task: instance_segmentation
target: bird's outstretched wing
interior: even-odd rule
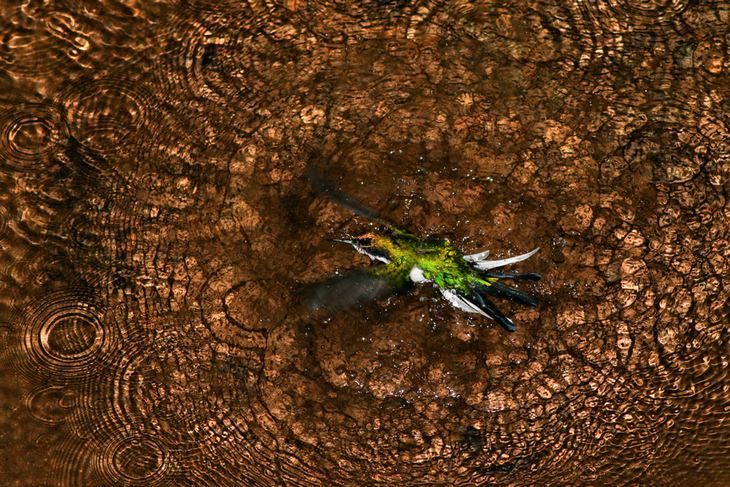
[[[303,302],[310,308],[314,310],[323,310],[332,312],[363,305],[392,294],[396,291],[386,277],[380,276],[364,270],[354,270],[305,287],[302,291]]]
[[[374,210],[367,207],[354,198],[347,195],[335,188],[333,184],[325,179],[314,164],[310,164],[306,172],[307,179],[314,190],[339,205],[349,209],[356,214],[389,227],[394,227],[391,223],[385,220]]]
[[[364,205],[356,199],[341,192],[329,181],[323,177],[314,163],[311,163],[307,169],[306,176],[312,188],[318,193],[326,197],[335,203],[341,206],[349,209],[354,213],[380,225],[399,235],[416,237],[414,235],[397,227],[389,221],[383,218],[374,210]]]

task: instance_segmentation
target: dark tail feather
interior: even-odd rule
[[[495,283],[489,286],[480,286],[479,291],[492,296],[509,299],[523,305],[534,308],[538,305],[537,299],[531,295],[527,293],[500,283]]]
[[[469,301],[475,304],[486,314],[492,319],[498,323],[508,331],[513,332],[516,328],[515,324],[507,317],[492,303],[476,290],[474,290]]]
[[[539,281],[542,277],[540,273],[534,272],[529,273],[489,272],[484,272],[480,274],[486,278],[514,279],[521,280]]]

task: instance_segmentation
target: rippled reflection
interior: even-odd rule
[[[130,133],[140,131],[140,125],[150,116],[145,112],[151,108],[147,105],[146,95],[140,85],[132,80],[104,78],[98,80],[86,81],[70,86],[60,97],[66,119],[74,134],[78,139],[97,150],[112,150],[124,144]]]
[[[24,104],[11,109],[0,115],[3,125],[0,131],[0,150],[3,160],[4,171],[25,170],[32,170],[43,164],[49,162],[47,158],[64,138],[65,127],[60,114],[52,105],[36,104]]]
[[[167,471],[171,468],[169,454],[154,437],[127,437],[108,443],[102,454],[97,457],[98,469],[107,482],[113,484],[136,485],[157,485],[166,480]]]
[[[590,19],[606,28],[615,32],[650,29],[656,29],[675,20],[686,9],[690,2],[685,0],[578,0],[577,3]]]
[[[188,0],[183,2],[23,3],[0,9],[0,242],[0,400],[14,415],[5,422],[1,472],[19,485],[559,485],[572,484],[725,485],[728,480],[728,318],[730,149],[727,9],[722,3],[675,0],[578,0],[567,2],[416,1]],[[528,290],[542,298],[538,309],[506,309],[521,325],[515,333],[450,308],[427,286],[360,308],[320,316],[300,305],[303,286],[369,263],[331,241],[378,228],[315,192],[305,174],[312,165],[344,193],[417,235],[441,235],[470,252],[487,248],[499,259],[541,245],[536,267],[545,279]]]

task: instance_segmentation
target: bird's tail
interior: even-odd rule
[[[510,279],[513,280],[522,280],[539,281],[542,277],[540,273],[534,272],[525,273],[515,272],[501,272],[485,271],[478,274],[484,278]]]
[[[480,294],[485,295],[508,299],[522,305],[533,308],[537,306],[538,302],[536,298],[530,294],[512,287],[496,282],[488,286],[484,285],[477,286],[475,290]]]
[[[481,292],[473,289],[470,298],[470,302],[476,304],[481,311],[487,316],[495,321],[508,331],[515,331],[516,327],[513,321],[505,315]]]

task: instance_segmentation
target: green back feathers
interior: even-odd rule
[[[413,235],[403,232],[398,232],[390,236],[379,235],[374,237],[373,245],[388,252],[391,258],[391,262],[385,266],[373,270],[376,275],[386,278],[393,286],[400,288],[409,284],[409,273],[414,266],[422,270],[425,278],[432,281],[441,288],[450,289],[467,293],[473,285],[489,286],[496,282],[497,278],[481,278],[463,258],[462,253],[447,240],[422,240]]]

